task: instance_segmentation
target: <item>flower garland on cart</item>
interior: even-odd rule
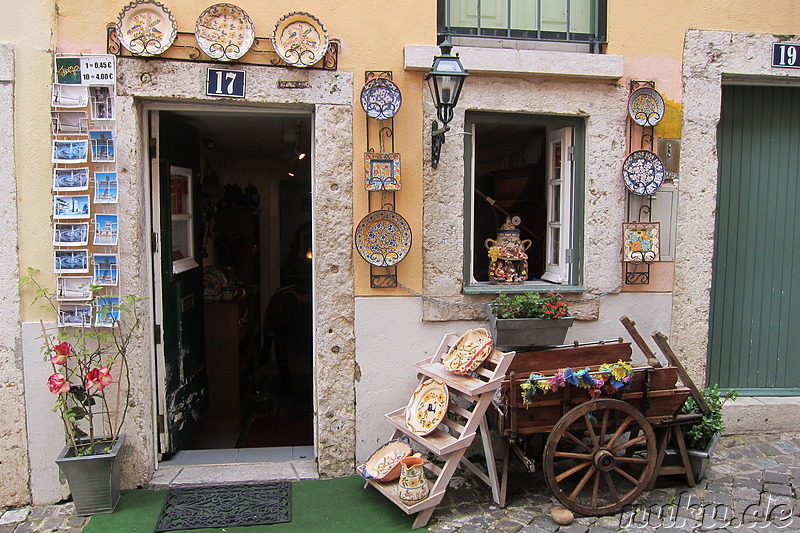
[[[592,399],[596,399],[604,392],[611,395],[630,384],[634,371],[630,363],[620,360],[616,363],[601,365],[597,371],[593,371],[588,367],[576,371],[571,368],[560,369],[551,378],[538,373],[532,373],[528,379],[521,384],[523,402],[527,405],[531,403],[535,395],[540,392],[544,394],[554,392],[568,384],[587,389]]]

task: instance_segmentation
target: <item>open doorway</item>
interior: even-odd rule
[[[185,450],[259,449],[313,446],[313,369],[311,144],[312,114],[305,112],[249,112],[194,109],[150,112],[151,134],[157,141],[157,156],[153,168],[152,202],[154,231],[160,236],[154,267],[156,315],[162,334],[157,348],[160,391],[160,450],[165,458]]]

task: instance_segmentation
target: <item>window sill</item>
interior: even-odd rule
[[[622,78],[624,72],[623,55],[589,54],[577,52],[563,52],[536,50],[523,50],[500,48],[466,47],[456,47],[454,52],[458,52],[465,69],[471,74],[508,74],[589,79],[614,81]],[[408,44],[404,47],[405,70],[429,71],[433,57],[441,53],[437,46]]]
[[[500,285],[485,283],[475,284],[463,287],[463,294],[490,294],[509,293],[532,292],[555,292],[564,294],[569,293],[581,293],[586,291],[585,287],[578,285],[560,285],[543,282],[527,282],[527,283],[511,285]]]

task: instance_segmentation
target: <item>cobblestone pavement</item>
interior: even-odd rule
[[[634,507],[610,517],[577,517],[570,526],[557,526],[550,517],[550,511],[560,506],[547,488],[540,473],[526,473],[517,460],[512,460],[513,470],[508,489],[508,501],[505,510],[494,504],[488,487],[469,476],[454,478],[442,504],[438,508],[429,525],[431,533],[476,533],[486,531],[509,533],[601,533],[622,531],[661,532],[716,531],[800,531],[800,507],[796,502],[796,490],[800,490],[800,435],[791,434],[724,436],[716,449],[704,479],[691,489],[677,476],[660,479],[653,491],[644,494]],[[89,518],[75,516],[72,504],[24,507],[0,513],[0,533],[57,532],[81,533]]]

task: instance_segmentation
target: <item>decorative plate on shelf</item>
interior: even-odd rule
[[[255,36],[255,31],[253,23],[248,14],[238,6],[227,3],[219,3],[211,6],[201,13],[197,20],[195,30],[195,38],[201,50],[213,59],[223,61],[235,60],[244,55],[252,46]]]
[[[176,37],[177,31],[176,21],[169,9],[156,0],[135,0],[124,7],[120,13],[116,25],[116,31],[122,45],[134,55],[145,56],[153,56],[161,54],[168,49]]]
[[[647,150],[640,150],[630,154],[623,163],[623,177],[625,184],[630,191],[638,195],[651,195],[656,193],[663,183],[665,178],[665,171],[663,163],[655,153]]]
[[[393,117],[398,111],[402,103],[402,97],[399,89],[393,81],[387,78],[374,78],[366,83],[362,89],[361,94],[361,103],[363,108],[369,117],[377,119],[387,119]]]
[[[654,89],[650,87],[641,87],[633,92],[629,97],[628,106],[629,113],[634,122],[639,125],[646,126],[654,126],[662,119],[665,107],[662,96]]]
[[[447,387],[444,382],[431,378],[420,383],[411,398],[406,409],[406,424],[416,434],[423,436],[428,434],[435,430],[446,414],[449,404],[449,395]]]
[[[317,18],[310,14],[302,12],[292,12],[281,18],[276,24],[272,38],[273,43],[276,53],[289,65],[299,67],[307,67],[313,65],[323,58],[328,46],[328,39],[327,32],[322,24]]]
[[[203,268],[203,277],[204,299],[207,301],[212,301],[220,299],[222,296],[223,290],[227,284],[227,280],[224,274],[218,267],[208,266]]]
[[[402,261],[408,253],[411,246],[412,236],[410,227],[405,219],[395,211],[386,209],[374,211],[367,214],[358,225],[355,232],[355,243],[358,253],[369,263],[376,266],[392,266]]]
[[[367,460],[364,464],[357,467],[357,471],[364,479],[375,479],[376,481],[383,482],[393,481],[399,477],[401,469],[401,460],[411,455],[413,451],[407,436],[402,436],[401,438],[388,441],[375,451]]]
[[[468,331],[455,342],[445,356],[442,361],[444,368],[449,371],[458,374],[465,374],[474,370],[486,359],[493,349],[493,342],[489,333],[485,328],[475,328]]]

